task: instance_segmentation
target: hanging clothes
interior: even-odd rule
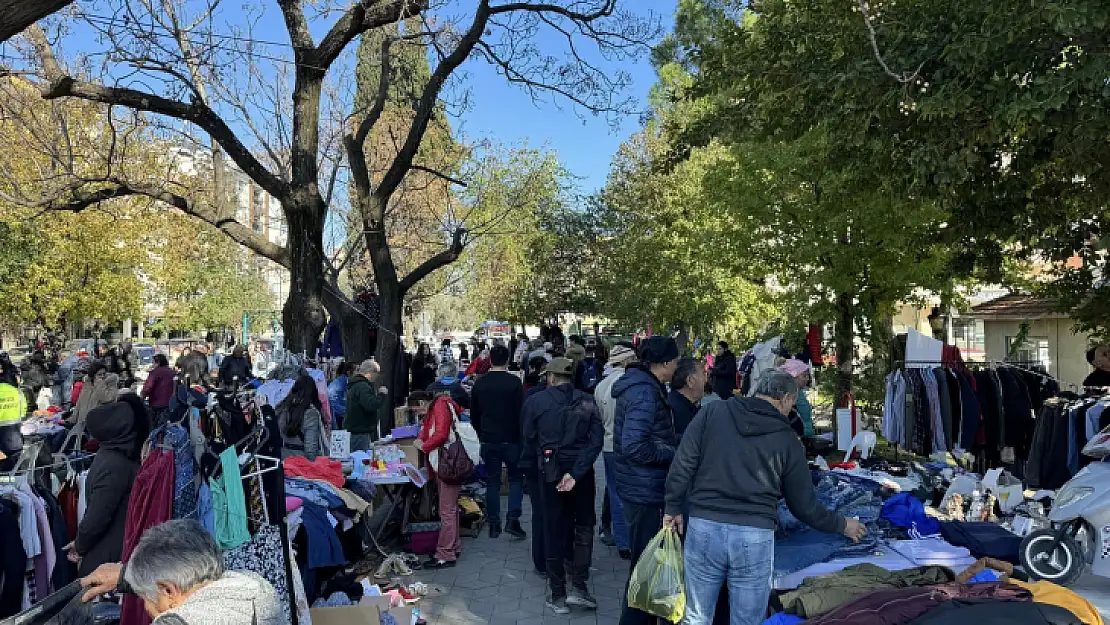
[[[0,569],[0,577],[2,581],[0,588],[0,618],[6,618],[21,612],[24,591],[23,586],[24,574],[27,558],[21,537],[18,518],[20,513],[15,504],[0,496]]]
[[[947,374],[945,369],[939,367],[932,370],[932,373],[936,381],[941,422],[940,422],[946,446],[945,449],[950,449],[954,448],[954,440],[952,436],[953,426],[953,415],[951,401],[951,396],[949,391]]]
[[[75,537],[77,534],[78,520],[78,503],[79,495],[76,476],[72,478],[67,479],[57,494],[57,498],[62,511],[69,537]]]
[[[282,544],[280,528],[274,525],[267,525],[260,528],[253,538],[248,535],[247,540],[236,547],[225,550],[223,556],[225,566],[228,570],[253,572],[267,580],[273,587],[282,607],[283,623],[291,623],[291,601],[289,585],[286,569],[286,558]]]
[[[222,472],[218,478],[210,481],[212,500],[215,522],[215,537],[218,545],[224,550],[233,549],[250,540],[250,534],[247,527],[247,507],[235,447],[230,447],[219,455]]]
[[[921,373],[924,379],[928,402],[930,417],[929,425],[931,434],[932,447],[933,453],[947,450],[940,399],[938,382],[933,371],[929,369],[922,369]]]
[[[961,425],[963,417],[962,412],[961,386],[958,378],[958,374],[951,369],[944,369],[943,372],[946,377],[946,386],[949,394],[951,415],[951,429],[948,433],[948,441],[950,446],[954,449],[958,448],[965,449],[960,443]]]
[[[960,386],[961,410],[960,447],[967,450],[977,450],[977,435],[981,422],[981,413],[979,401],[972,384],[974,379],[968,371],[964,370],[957,374]]]
[[[123,562],[127,561],[137,545],[143,533],[148,529],[171,519],[173,510],[175,460],[173,451],[165,451],[159,448],[154,448],[141,467],[133,485],[129,502],[124,541]],[[121,614],[121,625],[149,625],[151,620],[144,607],[142,600],[132,595],[124,596]]]
[[[887,376],[882,425],[882,435],[890,442],[905,447],[907,443],[905,433],[906,387],[905,378],[901,371],[896,370]]]

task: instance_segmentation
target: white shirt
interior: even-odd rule
[[[614,425],[617,400],[612,395],[611,391],[616,381],[625,374],[626,368],[614,368],[611,374],[604,378],[595,388],[594,399],[598,406],[605,431],[604,435],[603,452],[614,452]]]

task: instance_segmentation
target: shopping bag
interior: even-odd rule
[[[675,529],[666,526],[651,540],[637,562],[630,578],[627,597],[628,606],[667,620],[673,623],[679,623],[684,615],[686,600],[684,585],[684,570],[682,545]]]

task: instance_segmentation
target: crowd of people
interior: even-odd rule
[[[812,414],[802,390],[809,382],[809,367],[793,359],[761,377],[747,397],[737,392],[736,359],[725,342],[718,344],[712,367],[697,358],[681,357],[675,340],[664,335],[610,345],[551,335],[533,341],[522,335],[512,341],[457,351],[446,340],[435,353],[428,344],[420,345],[411,361],[409,404],[425,414],[416,445],[425,455],[438,491],[441,528],[436,549],[424,568],[451,568],[461,556],[458,511],[459,485],[436,474],[438,457],[457,436],[456,427],[466,410],[479,442],[487,477],[486,516],[490,538],[530,539],[534,572],[548,580],[547,606],[554,614],[567,614],[571,607],[597,608],[587,582],[597,527],[595,466],[602,460],[605,489],[600,531],[602,543],[614,545],[632,569],[659,530],[672,526],[685,536],[686,624],[711,623],[724,591],[732,624],[761,623],[769,596],[777,504],[783,498],[795,517],[821,531],[840,533],[857,541],[867,530],[857,521],[826,510],[815,496],[800,438],[812,432]],[[152,429],[206,400],[213,385],[233,386],[251,374],[249,355],[237,347],[212,376],[204,353],[185,354],[172,365],[162,354],[137,392],[127,343],[97,359],[79,353],[77,361],[42,367],[54,382],[72,387],[70,424],[84,428],[100,447],[88,475],[88,511],[66,551],[94,593],[124,581],[144,599],[150,612],[166,623],[204,604],[193,588],[226,586],[226,592],[265,597],[264,581],[226,572],[214,563],[209,535],[183,522],[146,535],[124,573],[119,567],[129,494],[139,467],[141,447]],[[387,394],[378,362],[341,363],[327,389],[334,427],[350,431],[352,450],[366,450],[379,438]],[[327,456],[327,438],[315,381],[303,375],[277,408],[283,458]],[[625,605],[621,625],[648,624],[656,617]],[[0,434],[5,430],[10,393],[0,381]],[[176,566],[158,554],[169,547],[188,555]],[[525,494],[533,512],[530,529],[521,522]],[[500,495],[503,474],[508,482],[508,503],[503,512]]]
[[[522,337],[513,345],[478,346],[466,369],[483,371],[468,395],[458,382],[456,352],[446,340],[435,354],[423,344],[412,361],[413,385],[436,377],[428,386],[430,405],[420,439],[426,454],[442,449],[452,424],[467,407],[479,439],[488,477],[486,514],[492,539],[505,533],[521,541],[530,535],[520,522],[525,493],[532,503],[531,550],[535,572],[548,580],[547,607],[555,614],[567,614],[572,606],[597,607],[587,583],[597,522],[595,465],[600,456],[605,476],[601,537],[634,567],[651,540],[666,525],[685,535],[687,611],[684,622],[695,625],[712,623],[722,592],[733,624],[761,623],[769,597],[777,505],[782,498],[797,518],[819,530],[859,539],[867,532],[861,523],[825,509],[816,498],[800,438],[812,434],[812,410],[805,399],[810,367],[794,358],[760,377],[748,397],[737,394],[737,360],[725,342],[718,344],[712,368],[696,358],[681,357],[675,339],[655,335],[635,345],[620,341],[607,350],[573,335],[566,345]],[[451,567],[461,557],[455,515],[458,487],[439,482],[443,528],[430,567]],[[625,605],[621,625],[651,624],[656,617]],[[502,472],[508,478],[508,507],[501,513]]]

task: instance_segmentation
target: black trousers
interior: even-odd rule
[[[556,490],[557,482],[545,482],[541,485],[544,513],[544,531],[547,575],[552,598],[565,597],[568,571],[571,583],[577,588],[585,589],[592,557],[593,531],[596,522],[595,509],[596,486],[594,473],[592,469],[578,481],[570,492],[560,492]]]
[[[601,525],[602,529],[611,531],[612,524],[611,507],[610,499],[607,494],[603,498],[603,504],[601,516]]]
[[[628,529],[631,558],[630,571],[635,566],[648,544],[662,528],[663,505],[653,506],[622,501],[625,521]],[[627,606],[627,585],[624,593],[625,605],[622,611],[619,625],[654,625],[656,621],[655,616]]]
[[[525,473],[525,488],[528,495],[532,511],[530,532],[532,559],[535,570],[541,572],[546,571],[546,559],[544,523],[544,510],[537,472],[533,470]]]

